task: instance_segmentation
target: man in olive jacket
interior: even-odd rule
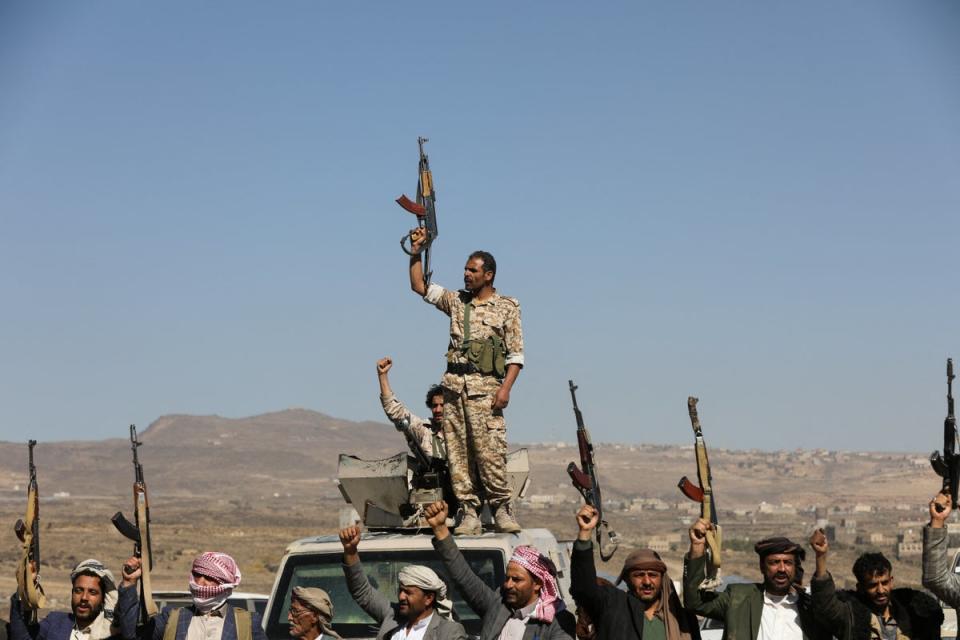
[[[468,604],[481,618],[480,640],[574,640],[576,620],[565,608],[556,580],[556,572],[550,561],[530,546],[517,547],[507,566],[506,577],[499,592],[490,587],[473,572],[454,542],[446,523],[448,512],[447,503],[441,501],[428,505],[424,513],[434,533],[433,545],[440,555],[451,578]]]
[[[801,546],[783,537],[763,539],[754,546],[760,561],[759,566],[763,579],[762,583],[728,585],[725,590],[718,592],[703,590],[699,588],[706,576],[706,533],[711,524],[701,518],[690,529],[690,550],[684,564],[684,605],[698,614],[724,622],[723,640],[830,640],[831,634],[820,626],[813,616],[810,596],[800,588],[802,573],[801,562],[805,555]]]
[[[931,500],[929,506],[931,519],[929,525],[924,528],[923,533],[922,584],[947,605],[956,608],[960,607],[960,576],[952,572],[950,566],[952,558],[948,554],[949,541],[946,522],[951,512],[952,501],[949,494],[940,493]]]

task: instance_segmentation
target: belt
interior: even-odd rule
[[[469,362],[465,363],[447,363],[446,370],[447,373],[458,375],[464,375],[476,373],[480,373],[476,366],[472,363]]]

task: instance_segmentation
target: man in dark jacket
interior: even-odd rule
[[[74,631],[88,640],[103,640],[114,635],[111,626],[114,604],[117,598],[117,592],[113,575],[99,560],[89,559],[78,564],[71,573],[71,613],[51,612],[37,625],[27,625],[17,593],[11,599],[10,624],[9,636],[11,640],[69,640]]]
[[[440,555],[449,574],[470,607],[482,618],[480,640],[574,640],[576,622],[573,615],[566,610],[556,580],[556,570],[551,561],[531,546],[517,546],[507,567],[506,576],[499,592],[491,588],[473,572],[455,544],[447,525],[448,505],[441,500],[427,506],[425,516],[434,533],[433,545]]]
[[[664,564],[657,553],[649,549],[640,549],[630,554],[624,563],[618,582],[625,581],[630,589],[626,593],[613,586],[601,586],[597,584],[592,541],[592,533],[600,519],[595,507],[584,505],[577,514],[578,538],[573,547],[571,563],[571,593],[579,606],[585,608],[595,627],[597,640],[610,640],[634,638],[646,638],[650,640],[700,640],[696,614],[683,609]]]
[[[858,558],[852,568],[858,582],[855,591],[836,591],[832,576],[827,570],[828,542],[823,530],[816,530],[811,537],[810,543],[816,555],[816,572],[811,584],[815,616],[838,640],[860,640],[909,638],[913,640],[939,640],[943,615],[942,610],[935,599],[915,589],[895,588],[891,563],[880,553],[865,553]]]
[[[802,561],[806,554],[800,545],[782,537],[767,538],[756,543],[754,548],[758,555],[763,582],[751,584],[730,584],[720,593],[699,588],[706,576],[706,532],[713,525],[700,518],[690,529],[690,551],[685,559],[683,596],[685,606],[700,615],[724,621],[723,640],[829,640],[832,636],[813,617],[811,598],[800,587],[802,579]]]

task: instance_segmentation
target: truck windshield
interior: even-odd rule
[[[266,622],[266,633],[271,640],[289,640],[288,614],[292,589],[297,586],[322,588],[330,595],[334,610],[334,629],[345,638],[376,638],[379,625],[356,605],[347,589],[342,567],[342,553],[294,556],[289,558],[276,592],[278,599],[271,608],[270,617]],[[458,621],[464,626],[468,634],[478,636],[480,631],[480,620],[453,585],[436,552],[424,550],[397,552],[362,552],[361,559],[364,570],[371,584],[393,603],[397,603],[398,574],[403,567],[411,564],[426,565],[438,573],[448,586],[448,596],[453,602]],[[502,552],[491,549],[462,549],[463,555],[473,571],[491,588],[498,590],[504,579]]]

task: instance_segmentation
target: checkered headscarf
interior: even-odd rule
[[[237,564],[233,558],[226,554],[217,552],[205,552],[196,558],[191,566],[190,591],[195,599],[216,598],[238,586],[241,580],[241,574]],[[201,575],[215,580],[218,584],[214,586],[201,586],[194,581],[193,574]]]
[[[535,577],[542,584],[538,602],[532,616],[547,623],[551,623],[556,613],[565,609],[565,603],[560,597],[559,587],[556,578],[556,569],[553,562],[532,546],[523,545],[516,547],[510,561],[519,565]]]

